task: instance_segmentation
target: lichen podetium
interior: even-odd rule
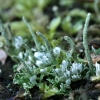
[[[87,34],[89,23],[91,14],[89,12],[88,15],[87,15],[84,27],[83,32],[83,44],[85,51],[86,58],[87,58],[90,71],[90,72],[92,76],[94,72],[93,71],[93,65],[92,60],[90,54],[89,47],[88,47]]]

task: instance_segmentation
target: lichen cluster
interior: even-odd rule
[[[90,18],[90,14],[88,14],[86,20],[86,21],[83,32],[83,45],[85,50],[86,58],[88,64],[86,64],[84,59],[79,60],[81,59],[78,57],[78,53],[76,52],[76,48],[75,44],[71,38],[67,36],[61,37],[60,39],[56,40],[55,39],[56,44],[50,45],[55,42],[49,43],[47,39],[42,33],[38,32],[34,33],[31,27],[24,17],[23,16],[23,20],[28,27],[30,31],[34,41],[35,45],[35,47],[31,47],[31,48],[27,45],[22,37],[20,37],[20,36],[13,39],[13,44],[12,44],[17,50],[21,50],[22,46],[24,49],[24,51],[20,51],[17,57],[13,55],[14,59],[15,57],[19,61],[18,64],[15,65],[14,68],[15,75],[13,80],[14,84],[18,84],[22,86],[26,91],[26,93],[30,93],[29,90],[35,87],[38,87],[39,90],[43,96],[42,98],[47,98],[57,94],[57,95],[62,94],[66,95],[65,94],[70,92],[71,90],[71,86],[72,82],[73,82],[84,79],[88,79],[92,76],[96,74],[96,76],[100,76],[99,71],[100,73],[100,65],[96,63],[96,69],[95,69],[91,59],[90,52],[88,47],[87,38],[87,31],[89,23]],[[70,46],[70,50],[65,50],[61,48],[58,44],[60,40],[65,40],[69,45]],[[1,26],[0,32],[5,36],[4,32],[4,28],[2,24],[1,23],[2,28]],[[37,38],[38,35],[43,41],[43,43],[40,43]]]
[[[78,55],[76,52],[76,47],[73,41],[70,37],[66,36],[62,37],[61,40],[66,40],[70,47],[70,50],[64,50],[58,45],[52,47],[51,45],[43,34],[39,32],[34,33],[31,28],[31,27],[25,19],[24,17],[23,19],[24,21],[28,27],[33,37],[34,43],[35,41],[36,48],[29,48],[24,42],[23,44],[26,49],[24,52],[20,52],[18,56],[16,57],[20,60],[19,64],[15,65],[14,68],[16,73],[13,81],[14,81],[15,84],[20,84],[28,93],[29,89],[34,88],[34,86],[37,86],[43,95],[43,98],[47,98],[54,95],[59,94],[64,94],[68,93],[71,89],[70,84],[71,86],[71,83],[78,80],[87,79],[91,76],[89,75],[93,75],[93,67],[91,64],[90,59],[91,59],[88,47],[86,40],[87,36],[87,32],[86,34],[88,27],[87,29],[89,22],[90,18],[90,14],[88,14],[85,25],[83,33],[83,44],[85,49],[85,53],[87,58],[88,65],[84,63],[79,61],[78,56]],[[43,44],[38,42],[36,34],[42,38],[42,39],[44,42]],[[88,67],[89,64],[89,69]],[[87,54],[88,52],[88,56]]]

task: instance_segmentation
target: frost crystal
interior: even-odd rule
[[[39,60],[37,60],[36,63],[37,66],[40,67],[43,65],[43,62]]]
[[[55,56],[59,56],[61,51],[61,48],[59,47],[55,47],[53,50],[53,52]]]
[[[16,49],[20,49],[21,45],[22,47],[23,42],[23,38],[21,36],[17,36],[19,37],[16,37],[14,41],[14,45]]]
[[[30,78],[30,82],[35,85],[36,83],[37,76],[35,75],[31,77]]]
[[[68,87],[71,83],[71,79],[67,79],[66,81],[66,85],[68,85]]]
[[[60,65],[62,69],[62,71],[65,71],[67,69],[68,63],[67,61],[63,60],[61,65]]]
[[[43,55],[44,55],[44,52],[35,52],[34,55],[34,57],[38,59],[39,60],[41,60]]]
[[[80,63],[73,63],[71,67],[72,74],[77,74],[79,72],[77,71],[82,72],[82,64]]]
[[[23,59],[23,52],[20,52],[18,55],[19,58],[22,59]]]
[[[51,62],[51,57],[49,53],[40,52],[36,52],[35,51],[34,56],[37,60],[36,59],[36,64],[38,67],[45,66],[51,64],[52,60]]]

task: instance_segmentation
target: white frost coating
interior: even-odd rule
[[[23,59],[23,52],[20,52],[18,55],[19,58],[22,59]]]
[[[61,71],[64,72],[66,72],[67,71],[68,63],[66,60],[63,60],[60,66],[61,67]]]
[[[34,57],[38,59],[39,60],[41,60],[43,58],[41,57],[45,55],[44,52],[35,52],[34,55]]]
[[[20,49],[21,45],[22,47],[23,42],[23,38],[21,36],[17,36],[19,37],[16,37],[14,41],[14,45],[16,49]]]
[[[61,48],[59,47],[55,47],[53,50],[53,52],[55,56],[59,56],[61,51]]]
[[[37,76],[35,75],[31,77],[30,78],[30,82],[35,85],[37,82],[36,83]]]
[[[32,61],[32,57],[29,55],[28,57],[29,61]]]
[[[73,63],[71,67],[72,74],[77,74],[79,70],[81,73],[82,71],[82,64],[80,63]]]
[[[37,60],[36,63],[37,66],[40,67],[43,65],[43,62],[39,60]]]
[[[71,83],[71,79],[67,79],[66,81],[66,85],[68,85],[68,87]]]

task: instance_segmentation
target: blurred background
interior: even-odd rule
[[[87,13],[89,12],[92,14],[91,19],[90,25],[99,24],[100,24],[100,0],[0,0],[0,17],[5,24],[10,22],[10,26],[13,34],[16,36],[20,35],[24,37],[31,38],[30,35],[30,33],[24,22],[22,20],[23,15],[28,21],[31,25],[34,31],[39,31],[46,35],[46,37],[50,40],[54,39],[52,38],[57,38],[61,36],[68,35],[72,37],[76,37],[77,35],[83,27]],[[98,26],[94,26],[94,28],[98,28]]]

